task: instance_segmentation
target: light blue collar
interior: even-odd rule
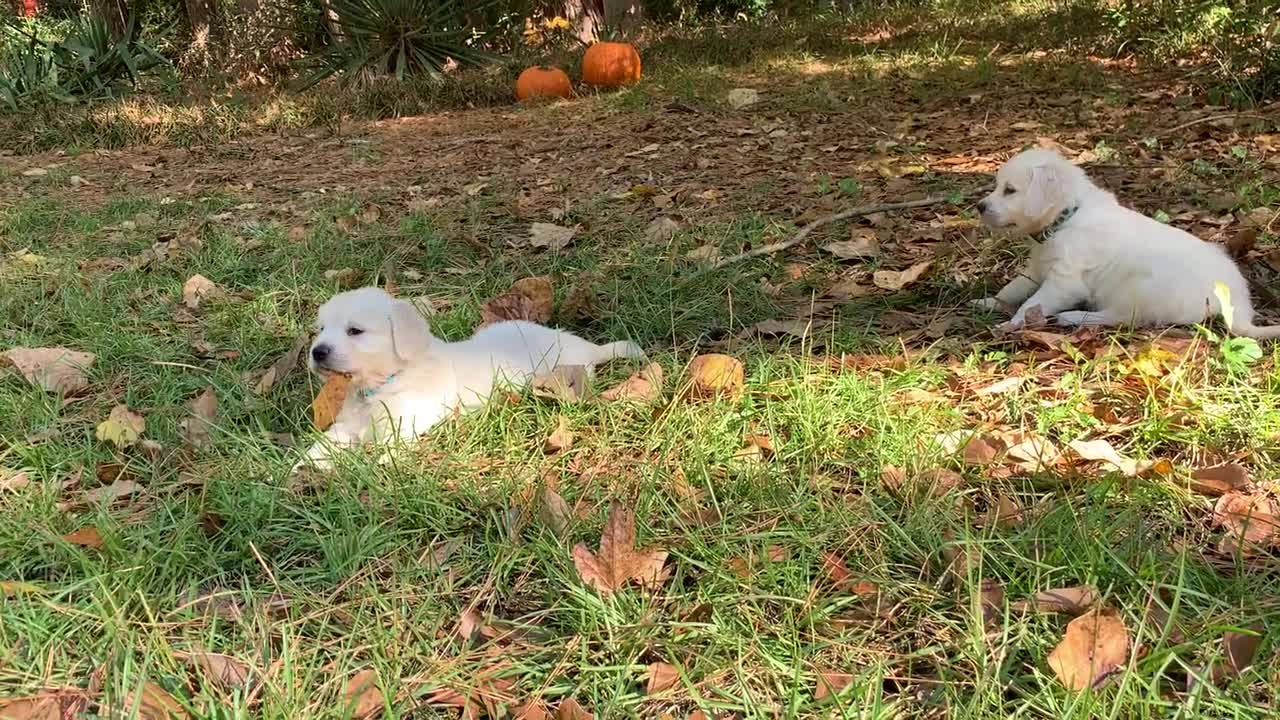
[[[1031,236],[1035,241],[1042,244],[1046,242],[1070,220],[1078,210],[1080,206],[1076,205],[1063,210],[1046,228]]]
[[[394,373],[390,375],[381,383],[377,387],[362,389],[358,392],[361,398],[367,400],[389,384],[397,377],[398,373]]]

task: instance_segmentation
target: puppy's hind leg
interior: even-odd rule
[[[646,355],[641,347],[631,341],[618,341],[597,346],[597,363],[602,363],[616,358],[639,359],[645,359]]]
[[[1063,326],[1092,327],[1115,326],[1124,324],[1124,322],[1105,312],[1078,310],[1058,312],[1053,318],[1056,323]]]

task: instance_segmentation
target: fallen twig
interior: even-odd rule
[[[791,248],[802,243],[813,230],[827,224],[848,218],[886,211],[923,207],[947,202],[949,198],[934,196],[926,199],[857,207],[817,219],[806,225],[793,236],[787,240],[767,245],[725,258],[715,263],[707,270],[716,270],[746,259],[774,253]]]
[[[1201,117],[1184,123],[1159,133],[1158,137],[1164,137],[1199,124],[1221,120],[1238,118],[1247,119],[1266,120],[1271,119],[1266,116],[1248,113],[1228,113]]]

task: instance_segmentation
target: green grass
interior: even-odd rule
[[[343,234],[328,221],[351,203],[319,209],[303,242],[285,242],[281,226],[260,227],[256,251],[244,252],[246,237],[216,224],[201,231],[202,248],[142,270],[79,277],[77,263],[109,253],[128,257],[149,246],[154,230],[107,230],[143,213],[172,228],[211,213],[207,205],[120,199],[88,212],[35,200],[4,212],[9,243],[41,256],[39,263],[4,263],[5,345],[64,345],[97,353],[89,394],[67,405],[9,375],[0,386],[1,465],[29,472],[31,487],[0,495],[0,578],[38,586],[0,604],[0,685],[11,695],[101,678],[103,706],[118,705],[145,680],[167,689],[193,716],[339,717],[345,679],[361,668],[374,668],[398,717],[442,687],[472,688],[491,672],[511,701],[576,699],[608,718],[694,710],[745,716],[1164,717],[1182,710],[1198,717],[1265,717],[1278,698],[1266,664],[1222,688],[1170,695],[1163,690],[1215,654],[1222,630],[1259,621],[1273,634],[1280,610],[1265,589],[1276,581],[1274,567],[1214,560],[1206,504],[1159,480],[1033,478],[996,480],[970,467],[963,486],[941,497],[900,498],[880,483],[881,468],[955,466],[932,441],[938,433],[977,425],[1032,429],[1065,444],[1099,424],[1078,406],[1122,386],[1114,360],[1031,366],[1025,390],[982,405],[892,401],[910,388],[945,392],[949,379],[1002,375],[1014,360],[1006,348],[971,345],[957,356],[930,353],[897,371],[840,371],[804,351],[751,345],[736,351],[749,369],[743,398],[694,404],[673,399],[682,367],[701,338],[774,316],[777,306],[731,270],[689,286],[681,236],[661,258],[626,242],[552,259],[528,255],[484,259],[419,214]],[[557,406],[528,397],[446,424],[390,467],[354,453],[330,476],[301,486],[287,474],[296,452],[275,445],[265,433],[290,433],[305,443],[314,381],[299,371],[262,399],[251,392],[252,377],[307,328],[316,305],[331,292],[324,270],[351,266],[374,282],[388,257],[397,270],[422,273],[400,292],[430,295],[444,310],[433,322],[439,334],[462,338],[478,319],[478,303],[525,273],[595,273],[605,309],[575,329],[592,338],[633,337],[648,347],[670,377],[661,411],[603,403]],[[1279,378],[1268,361],[1243,377],[1210,368],[1209,383],[1183,378],[1129,387],[1121,407],[1135,422],[1116,443],[1130,454],[1194,465],[1196,452],[1264,447],[1280,430]],[[1119,611],[1145,654],[1097,694],[1073,695],[1057,685],[1045,663],[1065,624],[1060,617],[1010,612],[986,629],[976,617],[978,579],[996,579],[1012,601],[1052,587],[1091,583]],[[605,598],[579,581],[569,551],[576,541],[595,547],[610,502],[635,507],[642,543],[669,551],[672,577],[657,594],[632,588]],[[185,402],[211,385],[221,408],[212,449],[184,458],[176,428]],[[119,402],[147,416],[145,436],[165,448],[155,457],[98,443],[92,429]],[[255,690],[228,690],[177,659],[194,648],[233,655],[253,668]],[[197,271],[244,298],[201,307],[195,327],[176,324],[173,314],[184,279]],[[77,502],[98,470],[116,463],[146,491],[112,508]],[[528,498],[549,477],[579,514],[559,538]],[[823,573],[823,553],[834,553],[881,594],[870,603],[831,586]],[[894,348],[855,320],[826,335],[828,353]],[[1029,509],[1027,523],[1006,530],[975,523],[999,494],[1015,497]],[[461,611],[470,608],[512,636],[469,646],[454,633]],[[643,673],[653,661],[678,666],[682,682],[663,697],[646,697]],[[975,560],[956,587],[940,588],[946,546],[971,547]],[[1176,642],[1143,617],[1154,592],[1187,628]],[[778,453],[761,464],[733,459],[749,432],[773,436]],[[541,446],[562,412],[578,439],[567,453],[546,457]],[[749,215],[701,236],[756,240],[769,225]],[[854,676],[835,704],[813,699],[821,671]],[[75,547],[60,536],[88,524],[101,531],[101,549]],[[972,292],[934,283],[907,301],[917,305]],[[240,355],[223,361],[201,358],[190,346],[197,337]],[[224,618],[193,601],[212,593],[239,612]],[[844,309],[851,319],[884,310],[882,299]],[[1253,454],[1260,479],[1277,469],[1265,455]],[[454,547],[442,567],[427,560],[443,543]],[[702,495],[697,501],[679,492],[679,474]],[[1060,388],[1049,404],[1030,391],[1041,386]],[[1185,407],[1196,419],[1175,425],[1169,417]],[[600,383],[626,376],[616,367]]]

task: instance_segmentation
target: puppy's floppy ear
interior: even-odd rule
[[[428,324],[416,307],[405,300],[394,300],[389,319],[394,352],[403,361],[407,361],[414,356],[426,351],[433,339]]]
[[[1040,219],[1056,208],[1060,208],[1064,201],[1065,190],[1063,177],[1059,168],[1052,164],[1045,164],[1031,168],[1024,203],[1024,214],[1030,219]]]

